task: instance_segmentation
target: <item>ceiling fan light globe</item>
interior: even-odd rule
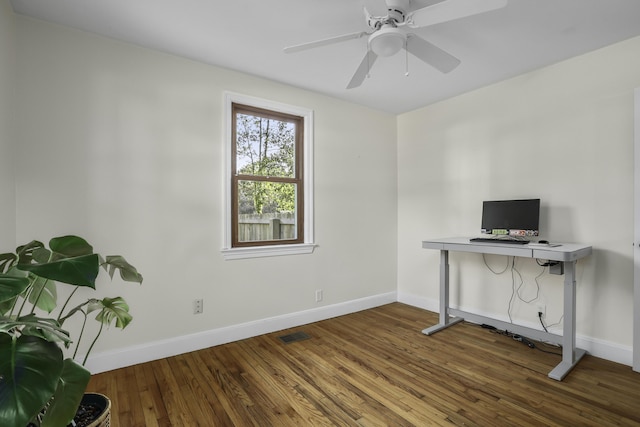
[[[401,50],[405,45],[405,35],[394,28],[392,29],[384,29],[384,28],[371,35],[369,42],[369,47],[376,55],[384,57],[392,56]]]

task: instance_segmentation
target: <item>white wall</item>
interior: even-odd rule
[[[14,141],[13,101],[15,82],[15,33],[14,16],[8,0],[1,0],[0,5],[0,202],[0,252],[12,251],[15,247],[15,186],[12,149]]]
[[[288,86],[24,18],[18,18],[18,142],[16,148],[17,210],[16,226],[18,243],[70,233],[86,236],[100,253],[120,253],[139,268],[146,280],[143,286],[114,284],[108,294],[123,294],[130,304],[135,320],[125,332],[110,331],[98,345],[97,352],[127,348],[250,322],[389,293],[396,291],[396,117]],[[224,262],[221,256],[223,205],[223,90],[314,109],[315,124],[315,234],[318,247],[313,254]],[[204,314],[192,315],[192,301],[197,298],[204,298]],[[319,305],[314,300],[315,289],[324,289],[324,300]]]
[[[176,352],[211,332],[245,324],[248,334],[274,319],[398,292],[401,300],[436,310],[439,254],[421,249],[421,239],[478,233],[482,200],[522,197],[542,197],[542,235],[552,240],[591,243],[595,254],[578,265],[578,333],[583,341],[620,349],[630,357],[632,334],[632,89],[640,85],[639,38],[631,40],[397,117],[268,81],[12,15],[6,8],[0,10],[0,90],[17,87],[16,108],[2,95],[0,121],[16,115],[15,131],[0,129],[0,183],[0,195],[10,200],[0,208],[0,235],[17,236],[17,243],[68,233],[84,235],[103,253],[122,253],[146,275],[143,287],[114,283],[107,295],[122,294],[130,302],[135,319],[125,333],[109,331],[96,349],[107,360],[115,352],[160,344]],[[223,262],[220,254],[222,234],[222,92],[227,90],[309,108],[315,110],[315,216],[318,247],[313,255]],[[453,304],[504,319],[511,291],[511,275],[493,276],[476,256],[452,256]],[[562,277],[541,276],[541,303],[546,305],[549,324],[560,319]],[[540,271],[534,263],[522,260],[518,265],[526,281],[521,294],[528,299],[535,293],[533,278]],[[537,304],[515,303],[513,315],[518,322],[536,323]],[[192,316],[192,299],[205,298],[205,314]],[[16,204],[12,205],[13,175],[6,166],[15,164]],[[314,303],[314,290],[322,288],[326,299],[320,304]],[[490,256],[488,262],[498,269],[506,260]],[[5,64],[17,51],[16,68]],[[12,221],[16,209],[15,230],[3,225]]]
[[[482,200],[541,197],[541,237],[554,241],[592,244],[594,255],[578,264],[577,331],[583,345],[604,343],[611,348],[619,347],[624,355],[620,361],[631,364],[633,267],[632,260],[633,225],[633,89],[640,85],[640,37],[578,57],[400,116],[398,120],[398,272],[399,298],[433,308],[437,307],[438,289],[438,252],[421,249],[421,239],[479,234]],[[481,256],[455,254],[451,261],[453,305],[507,319],[507,309],[512,292],[512,272],[495,277],[484,265]],[[540,298],[533,303],[516,302],[512,315],[521,323],[537,325],[537,303],[546,305],[548,323],[559,322],[562,309],[562,276],[543,275],[540,279]],[[541,270],[533,260],[520,260],[517,265],[525,281],[520,293],[525,300],[534,298],[536,293],[535,277]],[[494,269],[504,268],[507,258],[491,256],[487,260]]]

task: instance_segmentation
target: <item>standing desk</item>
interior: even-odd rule
[[[464,320],[468,320],[475,323],[490,325],[503,330],[508,330],[541,341],[545,341],[562,345],[562,361],[548,374],[550,378],[561,381],[579,361],[587,351],[576,348],[576,261],[590,255],[593,247],[576,244],[564,244],[550,247],[508,244],[496,242],[484,243],[470,242],[468,238],[446,238],[441,239],[422,241],[422,247],[426,249],[435,249],[440,250],[440,272],[439,323],[422,331],[425,335],[430,335]],[[500,255],[556,261],[563,263],[565,277],[564,281],[563,312],[564,316],[562,336],[498,320],[452,308],[449,305],[449,251]]]

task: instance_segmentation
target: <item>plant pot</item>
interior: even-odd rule
[[[111,401],[107,396],[97,393],[85,393],[83,397],[79,408],[74,419],[77,427],[110,427],[110,417]]]

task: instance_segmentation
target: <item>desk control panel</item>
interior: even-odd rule
[[[483,238],[479,237],[477,238],[472,238],[468,240],[472,243],[493,243],[500,244],[521,245],[525,245],[531,243],[527,240],[510,239],[500,238]]]

